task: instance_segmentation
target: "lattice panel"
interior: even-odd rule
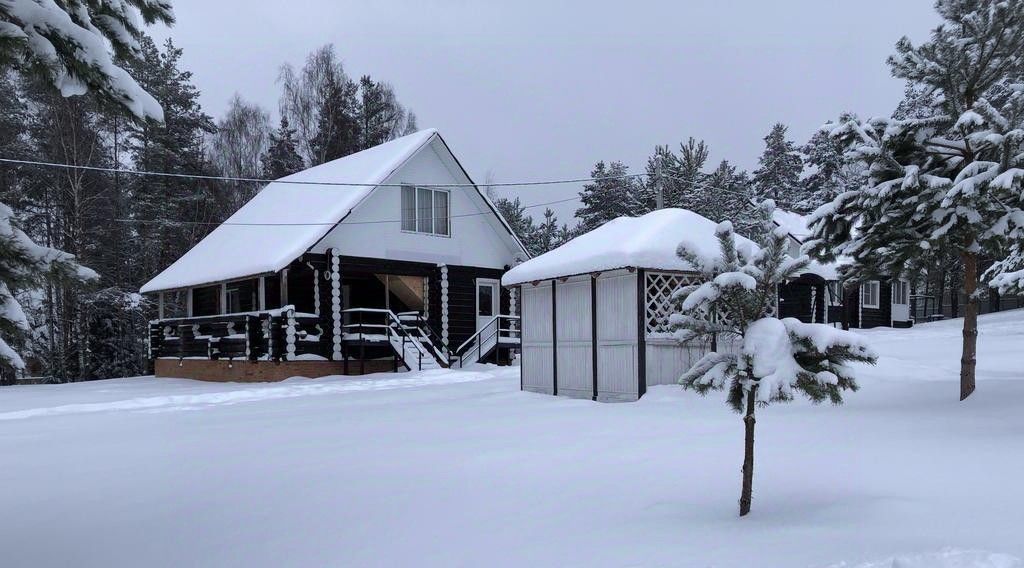
[[[669,316],[675,311],[671,299],[673,295],[680,287],[697,283],[696,275],[669,273],[647,272],[646,277],[646,332],[648,336],[668,336],[672,331],[668,322]]]

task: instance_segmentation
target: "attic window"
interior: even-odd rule
[[[403,186],[401,197],[401,231],[446,236],[450,235],[450,198],[448,190],[407,186]]]

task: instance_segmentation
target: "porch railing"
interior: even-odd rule
[[[319,319],[316,315],[299,313],[291,305],[277,310],[157,320],[150,322],[150,358],[190,358],[262,361],[276,361],[295,360],[304,355],[314,355],[323,357],[327,354]]]

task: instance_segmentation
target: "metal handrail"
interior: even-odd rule
[[[498,314],[494,316],[479,330],[471,336],[457,348],[454,352],[457,355],[463,351],[465,347],[471,343],[476,338],[482,334],[491,324],[500,319],[504,319],[514,321],[518,321],[521,319],[519,316]],[[520,330],[509,328],[506,330],[509,331],[520,333]],[[498,331],[507,331],[500,328]]]
[[[346,324],[342,327],[356,327],[360,328],[359,336],[361,341],[364,335],[361,328],[384,328],[389,342],[393,334],[402,339],[402,351],[400,355],[404,363],[409,364],[406,360],[405,348],[409,341],[411,333],[409,329],[394,312],[388,309],[370,308],[349,308],[341,313],[359,313],[360,321],[356,324]],[[425,354],[442,363],[438,357],[425,352],[426,347],[419,341],[413,341],[417,354],[418,370],[422,370],[422,361]],[[383,315],[387,323],[381,324],[365,324],[362,320],[364,313]],[[428,339],[422,336],[422,330],[420,329],[420,338]]]
[[[468,345],[471,349],[475,345],[477,353],[477,362],[482,358],[484,345],[493,339],[495,341],[494,348],[499,347],[503,338],[512,339],[514,335],[521,335],[521,330],[511,327],[502,327],[499,321],[506,320],[513,322],[521,320],[519,316],[499,314],[493,317],[479,330],[467,339],[453,354],[460,367],[465,363],[465,352]]]

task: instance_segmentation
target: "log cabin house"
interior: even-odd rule
[[[290,378],[458,366],[480,361],[506,362],[518,345],[516,297],[500,287],[500,278],[510,267],[529,257],[524,247],[484,193],[473,183],[437,130],[424,130],[274,181],[183,256],[141,288],[141,292],[157,299],[160,315],[150,325],[150,352],[157,376],[232,381],[266,381]]]
[[[914,323],[911,310],[911,287],[908,281],[898,277],[859,281],[843,280],[840,275],[841,258],[838,262],[824,263],[814,261],[799,278],[779,287],[779,308],[781,317],[794,317],[808,323],[829,323],[847,328],[898,327],[911,327]],[[803,242],[811,235],[804,216],[776,208],[773,214],[773,222],[787,231],[789,238],[789,254],[794,257],[799,256]]]

